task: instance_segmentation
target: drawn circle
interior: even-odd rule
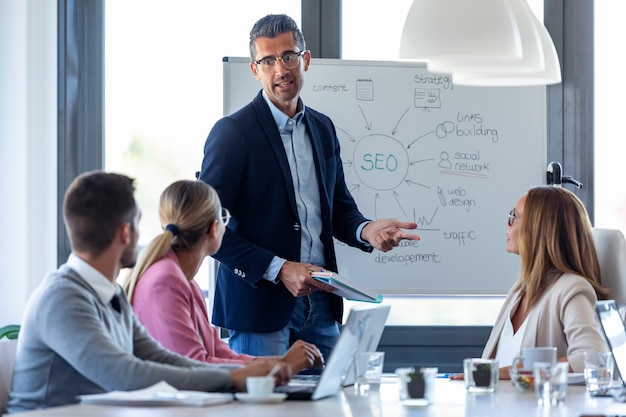
[[[409,157],[406,148],[397,140],[390,136],[379,134],[372,134],[359,139],[354,149],[353,160],[353,166],[357,176],[364,186],[377,190],[390,190],[399,186],[406,178],[409,166]]]
[[[446,137],[447,135],[448,134],[454,132],[455,126],[454,122],[449,121],[445,121],[437,126],[436,129],[436,136],[441,139]]]

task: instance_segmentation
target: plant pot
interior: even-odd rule
[[[473,378],[476,386],[479,387],[486,387],[490,386],[491,382],[491,370],[489,369],[485,369],[483,370],[476,370],[472,372]]]
[[[417,399],[424,398],[425,394],[425,380],[421,378],[407,383],[408,394],[410,398]]]

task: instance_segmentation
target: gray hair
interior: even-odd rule
[[[284,14],[270,14],[258,20],[254,25],[250,33],[250,41],[249,46],[251,59],[255,61],[256,55],[256,51],[255,42],[257,38],[264,37],[273,38],[284,33],[292,32],[296,44],[301,51],[306,50],[306,43],[303,35],[296,23],[292,18]]]

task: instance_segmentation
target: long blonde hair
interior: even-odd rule
[[[165,255],[170,247],[175,251],[183,251],[192,249],[202,236],[221,214],[221,205],[216,191],[209,185],[201,181],[182,180],[171,183],[160,195],[159,210],[160,221],[163,232],[155,237],[142,251],[135,266],[123,285],[123,289],[127,292],[129,301],[133,302],[134,290],[141,277],[150,266]]]
[[[587,212],[581,200],[571,192],[564,188],[549,186],[537,186],[528,191],[519,225],[519,252],[521,259],[521,276],[515,288],[526,294],[526,307],[532,308],[553,281],[549,277],[570,273],[578,275],[586,279],[595,289],[598,298],[603,298],[609,293],[601,284],[600,268],[592,235],[592,226]]]

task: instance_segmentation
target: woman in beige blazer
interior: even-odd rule
[[[598,298],[605,298],[607,290],[600,285],[600,269],[592,237],[591,223],[583,203],[572,192],[560,187],[540,186],[531,189],[521,197],[509,215],[506,250],[521,256],[521,275],[510,291],[498,316],[482,355],[487,358],[518,356],[524,347],[552,346],[557,348],[558,361],[568,361],[572,372],[582,372],[584,367],[584,351],[606,351],[607,347],[595,313],[595,304]],[[510,364],[501,362],[500,375],[501,379],[508,379]],[[507,346],[511,351],[498,353],[498,347]]]

